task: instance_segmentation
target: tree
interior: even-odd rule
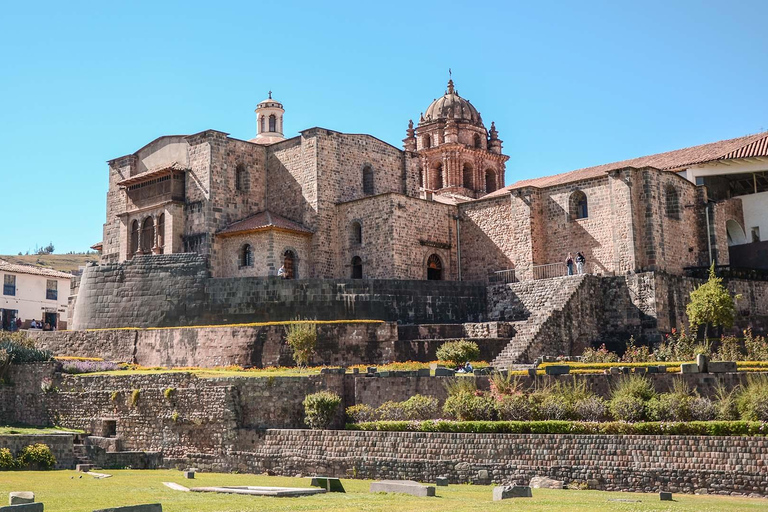
[[[710,325],[714,327],[721,326],[727,328],[732,327],[735,313],[735,300],[739,299],[740,295],[732,296],[723,284],[723,279],[716,276],[714,262],[710,268],[708,281],[695,289],[690,295],[690,301],[686,307],[686,313],[693,333],[699,326],[704,325],[704,339],[707,340],[708,329]]]
[[[308,365],[314,355],[317,338],[316,326],[314,322],[300,321],[297,320],[289,324],[286,329],[286,340],[293,352],[294,359],[299,367],[304,367]]]

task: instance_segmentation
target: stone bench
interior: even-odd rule
[[[135,505],[112,508],[95,510],[94,512],[162,512],[162,505],[158,503],[154,504],[149,504]]]
[[[392,493],[401,493],[421,497],[435,496],[435,486],[426,486],[414,481],[406,480],[384,480],[370,483],[370,492],[373,493],[377,492]]]

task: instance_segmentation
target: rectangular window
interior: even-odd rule
[[[5,295],[16,296],[16,276],[9,274],[5,274],[4,279],[4,283],[3,294]]]
[[[57,300],[57,288],[58,282],[55,280],[51,280],[47,280],[46,293],[46,300]]]

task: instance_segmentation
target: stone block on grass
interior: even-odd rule
[[[559,480],[552,479],[548,477],[533,477],[529,483],[530,488],[560,489],[564,489],[564,482]]]
[[[570,373],[570,365],[553,365],[545,367],[545,375],[562,375]]]
[[[671,492],[666,492],[662,491],[659,493],[660,501],[673,501],[672,494]]]
[[[18,504],[0,507],[0,512],[44,512],[44,503],[24,503],[22,504]]]
[[[153,504],[148,504],[134,505],[119,507],[104,509],[95,510],[92,512],[162,512],[162,505],[158,503]]]
[[[345,490],[339,478],[326,477],[322,476],[315,476],[317,477],[312,477],[310,486],[315,487],[319,487],[324,489],[328,492],[336,492],[345,493]]]
[[[16,505],[21,504],[34,503],[35,497],[34,492],[28,491],[17,491],[9,493],[9,505]]]
[[[453,369],[439,367],[435,369],[435,376],[447,376],[451,377],[455,376],[455,372],[456,373]]]
[[[385,480],[370,483],[370,493],[380,492],[391,493],[401,493],[421,497],[426,497],[435,496],[435,486],[426,486],[414,481],[406,480]]]
[[[493,488],[493,501],[522,497],[532,497],[531,487],[528,486],[507,485],[503,486],[497,486]]]
[[[682,364],[681,365],[681,373],[684,374],[695,374],[699,373],[699,368],[698,364],[694,363],[684,363]]]
[[[449,481],[447,477],[437,477],[436,480],[436,486],[447,486],[449,485]]]
[[[720,361],[716,362],[708,362],[708,371],[711,373],[729,373],[738,371],[737,363],[733,361]]]

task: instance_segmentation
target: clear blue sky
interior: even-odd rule
[[[313,126],[374,135],[400,148],[407,124],[444,91],[450,66],[459,93],[473,102],[487,124],[495,120],[508,155],[507,182],[768,130],[768,30],[768,1],[738,1],[456,2],[214,2],[137,2],[8,2],[0,13],[0,219],[0,255],[29,250],[52,241],[58,252],[83,251],[102,238],[108,159],[131,153],[158,136],[218,129],[243,140],[255,136],[254,108],[270,88],[286,108],[286,137]]]

